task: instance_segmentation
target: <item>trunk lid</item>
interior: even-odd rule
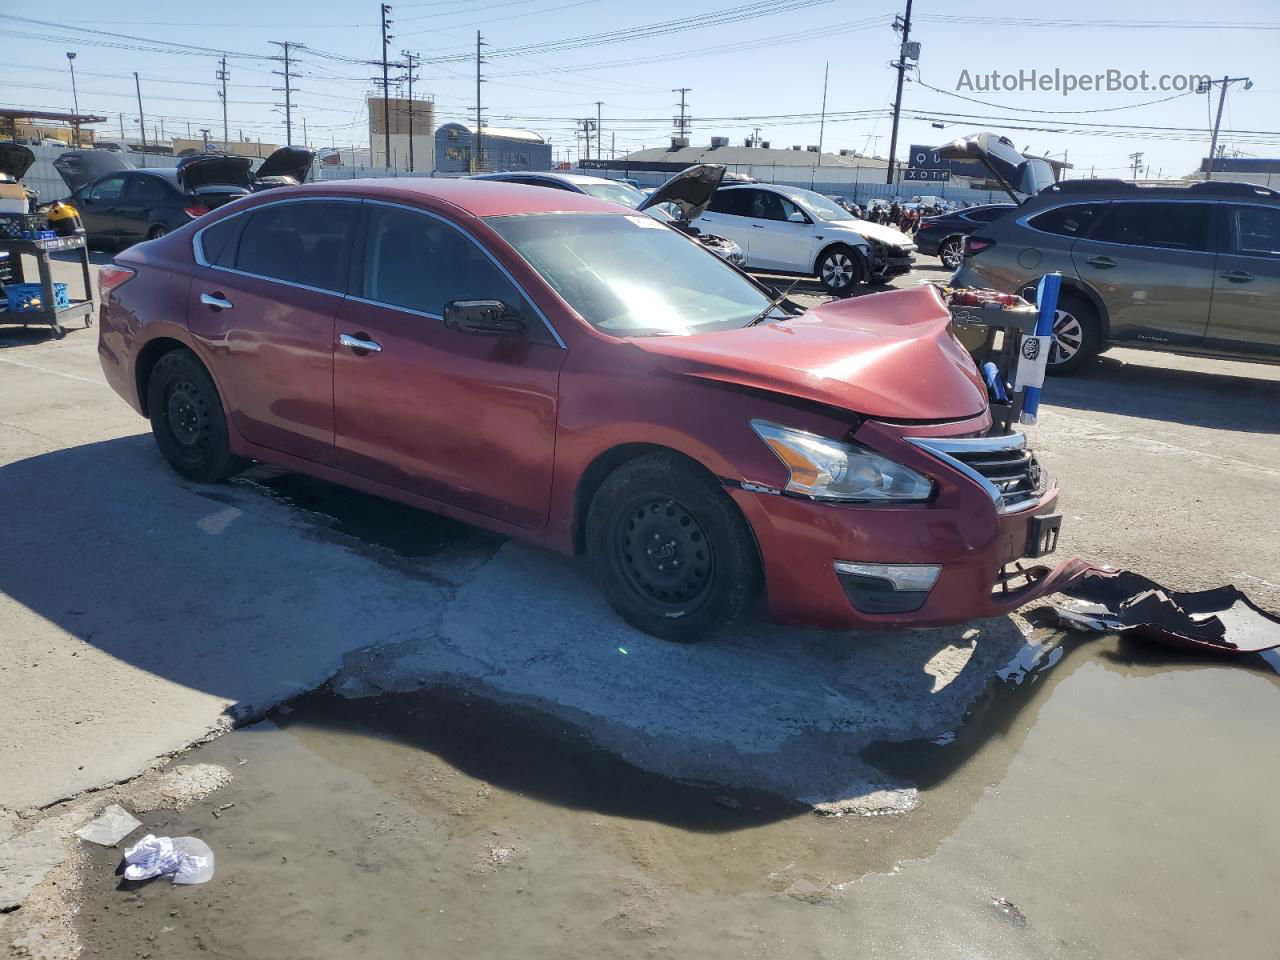
[[[19,182],[34,162],[34,153],[27,147],[14,143],[0,143],[0,174],[7,175]]]
[[[941,421],[969,419],[987,410],[986,388],[970,356],[949,332],[950,313],[932,284],[912,288],[824,304],[794,318],[741,329],[685,336],[633,338],[631,344],[661,359],[669,372],[792,396],[873,417],[892,420]]]
[[[726,167],[721,164],[696,164],[677,174],[659,187],[637,208],[641,211],[668,203],[674,204],[679,212],[680,223],[689,223],[699,218],[709,205],[714,194],[724,178]]]
[[[255,181],[262,181],[271,178],[288,178],[297,183],[305,182],[315,156],[315,151],[305,147],[284,146],[273,152],[260,166],[254,175]]]
[[[120,154],[111,151],[92,149],[94,150],[76,150],[61,152],[53,161],[53,165],[70,191],[74,192],[86,184],[106,175],[132,169],[134,165]]]
[[[201,188],[214,186],[239,188],[246,191],[252,188],[253,179],[250,174],[252,158],[217,154],[200,154],[181,159],[176,170],[180,186],[187,191],[196,192]]]
[[[1041,158],[1029,158],[1020,153],[1009,138],[989,133],[976,133],[935,148],[934,152],[942,159],[967,160],[978,160],[986,167],[1017,204],[1055,182],[1053,171],[1049,164]]]

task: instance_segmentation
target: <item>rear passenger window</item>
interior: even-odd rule
[[[995,208],[981,209],[968,212],[964,215],[967,219],[978,222],[992,222],[1002,217],[1012,209],[1012,207],[1004,208],[997,207]]]
[[[246,218],[241,216],[224,219],[204,229],[199,236],[199,243],[204,260],[208,264],[228,268],[234,268],[236,249],[235,241]]]
[[[156,176],[147,175],[134,177],[128,190],[128,199],[132,201],[151,203],[161,202],[172,197],[172,193],[165,182]]]
[[[455,300],[498,299],[530,318],[525,302],[514,286],[477,245],[456,228],[434,218],[400,208],[371,205],[364,262],[363,295],[366,299],[441,317],[445,303]]]
[[[1246,207],[1229,207],[1228,216],[1228,228],[1229,232],[1228,251],[1237,255],[1259,257],[1280,258],[1280,208]]]
[[[308,200],[275,204],[261,208],[250,214],[243,228],[235,260],[235,269],[263,277],[285,281],[336,292],[344,292],[346,285],[342,264],[359,204],[339,201]]]
[[[1095,242],[1195,251],[1207,251],[1211,207],[1207,203],[1148,202],[1113,202],[1089,238]]]
[[[738,216],[752,216],[751,203],[751,197],[756,191],[752,190],[736,189],[734,190],[719,190],[714,194],[708,210],[712,212]]]
[[[1046,211],[1031,218],[1027,223],[1033,228],[1045,232],[1065,236],[1076,237],[1085,235],[1103,207],[1103,204],[1071,204]]]

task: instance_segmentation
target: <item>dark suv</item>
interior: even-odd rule
[[[966,239],[963,260],[954,278],[956,284],[1025,293],[1042,275],[1059,270],[1064,284],[1049,360],[1049,372],[1070,373],[1110,344],[1246,359],[1280,361],[1280,192],[1244,183],[1212,181],[1181,185],[1146,186],[1120,180],[1077,180],[1052,185]]]

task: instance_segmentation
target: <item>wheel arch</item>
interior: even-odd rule
[[[815,257],[812,266],[812,275],[820,277],[820,265],[824,257],[835,248],[843,248],[848,250],[854,255],[855,261],[859,267],[861,275],[857,282],[865,282],[870,275],[870,264],[866,255],[854,245],[843,239],[832,241],[824,245]]]
[[[1100,342],[1105,345],[1110,339],[1111,332],[1109,315],[1103,298],[1087,283],[1075,277],[1063,275],[1062,280],[1062,292],[1077,296],[1086,301],[1094,310],[1099,322]],[[1023,288],[1022,295],[1034,301],[1035,284],[1031,283]]]
[[[134,377],[140,411],[144,417],[150,415],[147,406],[147,394],[149,381],[155,366],[163,356],[180,349],[190,351],[204,367],[203,361],[190,349],[189,345],[177,339],[166,336],[158,336],[147,342],[139,352],[134,368]]]

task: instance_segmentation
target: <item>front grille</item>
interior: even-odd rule
[[[1013,434],[1008,436],[954,439],[928,438],[908,438],[915,444],[974,479],[984,487],[1002,512],[1013,512],[1037,502],[1048,487],[1048,479],[1032,452],[1025,445],[1025,434]]]

